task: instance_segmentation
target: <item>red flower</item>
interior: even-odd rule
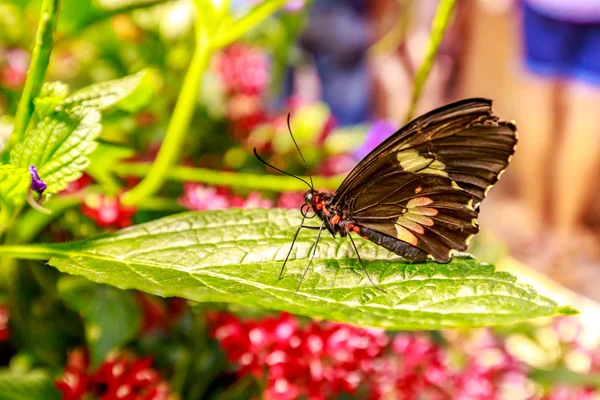
[[[56,382],[56,386],[63,394],[62,400],[80,400],[86,396],[107,400],[168,400],[168,385],[161,378],[158,372],[151,368],[152,358],[137,359],[123,355],[109,358],[93,373],[89,371],[89,359],[85,349],[78,348],[69,353],[64,375]]]
[[[252,374],[266,381],[266,386],[263,395],[265,399],[292,399],[303,396],[313,399],[324,399],[333,397],[343,392],[354,392],[373,370],[373,362],[380,354],[387,343],[387,337],[383,331],[363,329],[335,323],[312,323],[305,327],[301,327],[297,320],[288,314],[282,314],[276,317],[268,317],[258,321],[241,321],[232,315],[218,315],[213,322],[212,334],[220,343],[230,360],[238,364],[240,375]]]
[[[8,324],[9,322],[10,314],[8,308],[4,305],[0,305],[0,341],[7,341],[10,337],[10,332]]]
[[[228,93],[255,95],[262,93],[267,83],[269,71],[268,59],[263,50],[259,48],[240,43],[234,43],[228,47],[215,58],[215,68],[218,72],[224,87]]]
[[[100,195],[87,196],[83,205],[82,206],[82,212],[87,216],[94,220],[99,227],[116,227],[123,228],[131,225],[132,221],[131,217],[138,211],[132,207],[123,205],[118,197],[114,198],[99,194]]]

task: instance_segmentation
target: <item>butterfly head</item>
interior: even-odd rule
[[[304,198],[305,204],[309,205],[313,205],[315,203],[313,203],[316,199],[317,195],[316,191],[312,190],[308,190],[304,195]]]

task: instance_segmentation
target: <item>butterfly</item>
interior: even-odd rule
[[[311,257],[298,284],[298,289],[314,258],[319,240],[324,228],[333,236],[348,237],[369,280],[374,286],[383,291],[369,276],[351,234],[363,237],[410,261],[434,261],[447,264],[454,253],[467,250],[470,239],[479,232],[477,219],[481,202],[506,169],[516,148],[518,133],[514,122],[501,121],[492,111],[492,100],[473,98],[455,102],[431,111],[415,119],[397,131],[363,158],[347,176],[336,191],[332,194],[316,190],[309,172],[310,182],[274,167],[260,158],[255,149],[254,154],[265,164],[283,173],[304,181],[310,188],[305,194],[301,211],[303,219],[292,240],[292,244],[280,272],[280,278],[301,229],[317,229],[318,233]],[[304,224],[311,210],[322,221],[319,227]],[[291,136],[308,171],[308,167],[292,134]]]

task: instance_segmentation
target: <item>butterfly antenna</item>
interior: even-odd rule
[[[300,156],[305,166],[307,173],[308,177],[309,175],[311,189],[314,190],[314,186],[311,174],[307,163],[295,139],[292,133],[290,120],[291,118],[291,113],[288,113],[287,120],[287,124],[290,135],[294,144],[297,149]]]
[[[264,164],[279,172],[297,179],[305,183],[312,191],[313,187],[313,186],[306,181],[298,176],[291,174],[272,165],[260,157],[257,152],[256,148],[253,150],[255,157]],[[311,179],[311,184],[312,182],[312,177]]]

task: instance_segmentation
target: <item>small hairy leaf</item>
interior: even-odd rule
[[[26,399],[47,400],[57,400],[61,397],[59,392],[54,386],[53,381],[47,373],[41,370],[35,370],[27,372],[20,372],[12,371],[8,368],[0,369],[0,400],[22,400]]]
[[[28,133],[23,142],[17,144],[11,152],[11,163],[17,166],[26,168],[30,165],[34,165],[37,169],[40,176],[48,186],[47,193],[56,193],[65,188],[68,182],[78,179],[89,162],[87,157],[94,149],[96,145],[95,139],[101,134],[100,113],[93,109],[87,109],[86,113],[80,118],[64,111],[53,113],[38,123],[34,129]]]
[[[91,85],[76,92],[69,96],[61,105],[66,109],[70,109],[78,114],[89,108],[94,108],[101,111],[106,110],[112,107],[117,107],[126,111],[132,112],[136,111],[147,104],[154,92],[154,88],[149,70],[143,70],[138,73],[123,78]]]
[[[107,353],[134,338],[139,329],[140,313],[132,293],[104,285],[98,285],[78,277],[63,277],[58,284],[58,289],[61,297],[69,307],[78,312],[84,320],[86,338],[91,357],[92,367],[96,367],[104,360]]]
[[[31,184],[31,176],[27,168],[17,167],[8,163],[7,165],[0,165],[0,204],[11,205],[9,206],[17,207],[24,203],[27,196],[28,190]]]
[[[407,330],[470,327],[512,323],[535,317],[563,314],[572,309],[557,307],[553,301],[539,295],[529,286],[517,284],[514,277],[507,273],[494,271],[493,266],[479,263],[471,258],[455,258],[448,264],[403,262],[395,255],[365,240],[357,238],[357,245],[371,276],[388,293],[382,293],[370,284],[356,257],[348,239],[334,239],[323,234],[317,256],[297,294],[295,289],[315,244],[315,231],[303,230],[299,236],[282,280],[278,280],[278,275],[300,220],[298,211],[256,209],[252,210],[231,209],[224,211],[184,213],[129,228],[113,234],[79,242],[58,245],[28,246],[14,250],[0,247],[0,253],[39,258],[51,258],[50,264],[67,273],[82,276],[93,281],[113,285],[123,289],[137,289],[161,296],[177,296],[201,302],[230,302],[367,326]]]
[[[34,100],[36,114],[39,120],[42,120],[54,111],[55,108],[63,101],[67,98],[69,91],[69,86],[61,82],[52,82],[50,83],[45,83],[42,87],[39,95]]]

